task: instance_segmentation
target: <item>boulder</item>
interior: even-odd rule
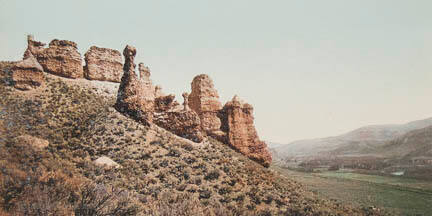
[[[35,57],[29,52],[24,60],[18,62],[11,68],[12,72],[12,78],[15,88],[22,90],[31,90],[37,88],[45,83],[45,77],[42,66],[38,63]]]
[[[85,54],[85,59],[86,65],[84,68],[84,74],[87,79],[92,80],[107,81],[120,83],[123,71],[123,66],[121,53],[117,50],[105,48],[100,48],[93,45]]]
[[[220,115],[222,118],[222,129],[226,131],[228,135],[228,141],[230,145],[241,153],[256,161],[266,167],[270,166],[272,159],[271,153],[269,151],[265,142],[261,141],[258,136],[254,125],[253,108],[250,104],[244,103],[237,97],[239,96],[235,96],[232,100],[226,103],[222,110]]]
[[[30,146],[36,149],[43,149],[49,146],[49,141],[39,138],[28,135],[22,135],[15,138],[15,142],[22,145]]]
[[[202,74],[195,77],[191,83],[191,87],[192,91],[188,98],[189,107],[193,110],[199,115],[201,122],[201,127],[207,134],[211,135],[216,132],[220,132],[221,122],[217,115],[222,108],[222,106],[219,100],[219,96],[214,86],[213,82],[209,76],[205,74]]]
[[[71,41],[65,40],[56,40],[51,41],[48,48],[38,50],[34,51],[32,47],[34,53],[32,53],[43,68],[45,72],[48,72],[60,76],[68,78],[81,78],[84,76],[82,64],[82,59],[80,54],[77,49],[77,44]]]
[[[120,168],[120,165],[111,159],[105,156],[101,156],[103,157],[100,157],[93,162],[98,166],[100,166],[110,168],[114,167],[115,168]]]
[[[150,124],[152,121],[154,109],[154,90],[149,86],[149,82],[142,82],[142,79],[139,78],[135,71],[135,66],[134,59],[136,54],[136,50],[134,47],[127,45],[124,50],[123,54],[125,58],[125,62],[123,66],[123,74],[120,85],[118,90],[118,94],[117,99],[115,106],[116,110],[122,113],[126,114],[135,119],[146,124]]]

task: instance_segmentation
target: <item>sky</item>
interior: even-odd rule
[[[143,62],[151,68],[153,82],[162,86],[164,93],[175,93],[177,98],[182,103],[181,92],[190,91],[190,83],[195,75],[206,73],[213,79],[223,104],[236,94],[254,107],[255,124],[261,139],[285,144],[294,140],[338,135],[365,125],[400,123],[432,117],[432,0],[364,0],[360,1],[348,0],[271,0],[267,1],[255,0],[186,0],[182,1],[154,0],[119,1],[109,0],[76,0],[72,1],[54,0],[0,0],[0,60],[19,60],[26,48],[26,34],[33,34],[36,40],[48,43],[55,38],[75,41],[82,55],[93,45],[121,50],[128,44],[137,47],[136,63]]]

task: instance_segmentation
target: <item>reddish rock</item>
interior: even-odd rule
[[[77,44],[71,41],[63,40],[58,40],[56,39],[50,42],[49,47],[42,50],[32,51],[37,60],[41,65],[45,71],[59,76],[70,78],[81,78],[85,75],[83,73],[82,60],[81,56],[77,49]]]
[[[28,45],[23,57],[23,59],[26,59],[31,56],[29,55],[36,56],[43,51],[46,44],[38,41],[35,41],[33,35],[28,35],[27,38]]]
[[[201,126],[205,132],[210,135],[216,132],[220,132],[221,122],[217,115],[222,106],[219,100],[219,96],[214,86],[213,82],[208,75],[202,74],[195,77],[192,82],[191,85],[192,92],[189,96],[189,107],[193,110],[199,115],[201,122]]]
[[[116,82],[120,82],[122,76],[123,70],[122,57],[120,52],[116,50],[105,48],[100,48],[93,45],[85,54],[85,59],[86,65],[84,68],[84,74],[87,79],[91,80],[95,80]]]
[[[203,141],[204,136],[201,130],[200,125],[200,119],[198,115],[193,111],[186,111],[180,110],[182,111],[171,111],[159,113],[155,113],[154,122],[159,126],[179,136],[190,140],[195,142],[199,142]]]
[[[176,108],[180,104],[176,101],[175,100],[175,95],[171,94],[170,95],[158,97],[155,100],[155,111],[158,112],[164,112],[171,111]]]
[[[185,92],[182,94],[184,101],[183,105],[183,109],[184,111],[188,111],[190,110],[189,103],[189,93]]]
[[[29,90],[37,88],[45,83],[45,77],[42,66],[38,63],[35,57],[29,52],[26,57],[26,59],[19,62],[15,64],[12,68],[12,79],[14,83],[14,87],[21,90]]]
[[[150,124],[152,121],[154,109],[154,94],[146,91],[146,84],[139,79],[135,71],[136,64],[135,66],[134,60],[136,53],[136,49],[129,45],[124,48],[123,54],[125,58],[125,62],[123,68],[123,74],[118,92],[117,101],[115,107],[118,111],[126,114],[130,116],[135,119],[147,124]]]
[[[158,97],[166,96],[165,95],[162,90],[162,87],[160,85],[156,85],[155,88],[155,95],[156,99]]]
[[[235,149],[266,167],[270,166],[272,159],[271,153],[268,151],[267,146],[263,141],[259,140],[256,130],[254,126],[253,107],[249,104],[241,102],[236,95],[232,100],[226,103],[221,113],[222,119],[223,124],[222,129],[226,131],[228,135],[228,140],[230,145]]]

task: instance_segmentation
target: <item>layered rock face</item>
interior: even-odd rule
[[[33,54],[37,60],[42,66],[45,72],[48,72],[60,76],[68,78],[81,78],[84,76],[82,64],[82,59],[80,54],[77,49],[77,44],[71,41],[65,40],[56,40],[51,41],[48,48],[36,50]]]
[[[30,51],[26,56],[27,58],[15,64],[12,68],[12,79],[14,83],[14,87],[21,90],[30,90],[35,89],[45,83],[45,77],[42,66],[38,63],[35,57],[34,57]]]
[[[164,96],[156,98],[155,107],[155,121],[154,121],[157,125],[170,131],[177,135],[195,142],[199,142],[203,141],[204,137],[204,133],[202,132],[200,119],[197,113],[188,108],[187,101],[187,93],[182,95],[185,98],[183,110],[177,101],[175,101],[175,96],[171,94],[171,95]]]
[[[116,50],[105,48],[100,48],[93,45],[85,54],[85,59],[86,65],[84,68],[84,74],[86,79],[93,80],[105,81],[116,82],[120,82],[122,77],[123,69],[122,57],[120,52]]]
[[[210,135],[219,132],[221,126],[221,122],[217,115],[222,106],[219,100],[219,96],[214,86],[213,82],[208,75],[202,74],[195,77],[191,83],[191,87],[192,91],[188,98],[189,103],[189,107],[193,110],[199,115],[201,122],[201,126],[204,131]]]
[[[241,102],[236,95],[232,100],[226,103],[221,113],[223,125],[222,128],[227,131],[229,144],[243,154],[265,166],[265,167],[269,167],[271,163],[272,159],[271,153],[268,150],[265,142],[261,141],[258,136],[256,130],[254,126],[253,107],[249,104]]]
[[[28,35],[27,38],[28,45],[26,50],[24,53],[23,59],[26,59],[31,56],[29,55],[36,56],[40,53],[43,52],[44,48],[46,44],[38,41],[35,41],[33,35]]]
[[[154,122],[159,126],[179,136],[190,140],[196,142],[200,142],[204,140],[204,135],[201,130],[201,124],[199,116],[193,111],[187,111],[182,110],[178,111],[170,111],[159,113],[155,113],[155,118]]]
[[[147,124],[151,123],[153,118],[154,104],[154,97],[152,97],[153,94],[145,91],[146,87],[144,83],[138,77],[135,71],[135,66],[134,59],[136,54],[136,50],[134,47],[127,45],[124,50],[123,54],[125,58],[125,62],[123,68],[123,74],[118,92],[117,101],[114,107],[120,112],[125,113],[134,118]]]

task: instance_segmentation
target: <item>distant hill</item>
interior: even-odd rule
[[[376,148],[384,146],[390,141],[399,137],[411,131],[427,127],[432,125],[432,118],[414,121],[404,124],[376,125],[366,126],[338,136],[314,139],[295,141],[291,143],[279,146],[273,147],[273,151],[275,151],[279,157],[300,157],[338,155],[351,155],[376,154]],[[385,152],[383,147],[380,154]]]
[[[411,131],[402,136],[390,141],[384,145],[377,150],[382,154],[390,157],[403,159],[424,158],[432,158],[432,126],[427,127]]]

